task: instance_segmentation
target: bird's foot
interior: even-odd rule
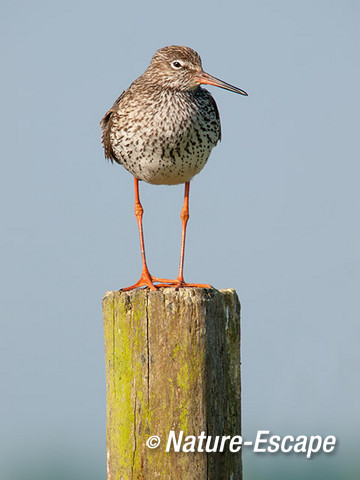
[[[150,274],[147,268],[143,268],[143,270],[139,280],[134,284],[128,287],[122,288],[121,291],[129,291],[134,289],[143,287],[147,287],[151,290],[156,291],[157,289],[153,282],[154,282],[155,279]]]
[[[144,268],[141,275],[140,279],[136,283],[131,286],[127,287],[121,289],[121,291],[129,291],[134,289],[143,287],[147,287],[151,290],[156,291],[158,286],[174,286],[175,280],[172,280],[163,278],[159,278],[152,276],[149,272],[147,268]],[[155,286],[154,282],[160,284]]]
[[[192,287],[197,288],[213,288],[211,285],[207,284],[202,284],[188,283],[183,280],[185,279],[180,279],[178,278],[174,280],[167,280],[164,282],[157,285],[157,287],[171,287],[176,289],[177,290],[180,288]]]
[[[143,287],[147,287],[151,290],[155,291],[159,288],[164,288],[169,287],[177,289],[182,288],[190,287],[199,288],[214,288],[208,284],[200,284],[188,283],[183,280],[178,278],[173,280],[169,279],[155,277],[150,274],[147,269],[144,269],[139,280],[134,285],[127,287],[121,289],[121,291],[129,291],[134,289]]]

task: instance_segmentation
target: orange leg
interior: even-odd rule
[[[146,261],[143,230],[142,222],[143,212],[143,208],[140,201],[139,192],[139,180],[136,178],[134,178],[135,196],[135,215],[137,220],[139,232],[140,242],[140,246],[142,262],[142,272],[139,280],[132,286],[123,288],[122,291],[128,291],[140,287],[146,286],[153,290],[157,289],[153,282],[171,282],[171,280],[157,278],[152,276],[149,272]]]
[[[180,215],[182,223],[182,236],[181,240],[180,263],[178,277],[172,281],[168,281],[164,284],[157,285],[164,287],[173,287],[177,288],[186,287],[212,288],[211,285],[205,284],[193,284],[185,282],[183,274],[184,262],[185,244],[187,223],[189,218],[189,194],[190,182],[186,182],[185,185],[184,202],[182,210]]]
[[[189,218],[189,194],[190,182],[185,182],[184,202],[183,207],[181,211],[180,217],[182,222],[182,235],[181,239],[180,262],[179,271],[178,275],[177,280],[180,283],[184,283],[183,271],[184,263],[185,244],[186,234],[187,223]]]

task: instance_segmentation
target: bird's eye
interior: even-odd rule
[[[183,66],[182,65],[179,61],[176,61],[172,62],[171,66],[175,69],[179,69]]]

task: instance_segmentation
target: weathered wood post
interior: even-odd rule
[[[164,288],[157,291],[135,290],[128,292],[108,292],[103,301],[106,367],[107,399],[107,464],[108,480],[242,480],[241,453],[230,453],[227,443],[223,452],[212,453],[205,451],[205,440],[202,446],[204,451],[199,453],[197,441],[194,453],[185,451],[174,452],[174,445],[166,452],[169,431],[174,431],[178,442],[183,430],[182,445],[186,443],[186,437],[191,435],[197,437],[202,433],[212,437],[210,447],[215,445],[215,437],[241,435],[240,388],[240,304],[235,290],[222,290],[194,288],[185,288],[178,291],[172,288]],[[152,449],[146,446],[146,440],[155,435],[161,438],[161,445]],[[151,439],[149,443],[156,443],[156,439]],[[186,449],[191,450],[191,441]]]

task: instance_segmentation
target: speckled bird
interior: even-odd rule
[[[204,284],[189,284],[184,281],[183,272],[186,228],[189,215],[189,187],[191,179],[203,169],[213,148],[221,138],[221,129],[218,108],[210,92],[199,85],[204,84],[213,85],[243,95],[247,93],[204,72],[199,54],[190,48],[182,46],[166,46],[155,53],[147,70],[124,91],[101,120],[102,138],[106,158],[121,164],[134,176],[135,194],[135,213],[139,229],[143,270],[140,279],[134,285],[122,289],[129,290],[139,287],[146,286],[153,290],[162,287],[170,286],[178,288],[187,286],[210,287]],[[175,280],[153,277],[149,272],[146,261],[142,223],[143,210],[139,195],[139,180],[158,185],[173,185],[185,183],[184,205],[181,212],[182,226],[182,234],[179,275]]]

